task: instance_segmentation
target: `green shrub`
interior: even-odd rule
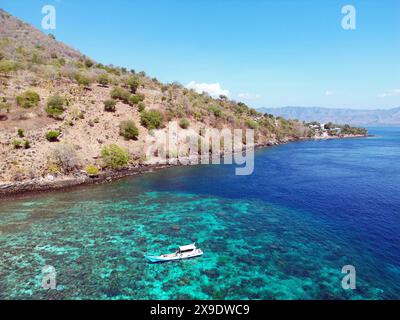
[[[17,133],[20,138],[23,138],[24,136],[24,130],[22,129],[18,129]]]
[[[101,74],[100,74],[98,78],[98,83],[104,86],[105,86],[109,85],[110,81],[109,76],[105,73]]]
[[[250,116],[259,116],[261,115],[258,111],[253,108],[249,108],[249,109],[248,111]]]
[[[202,121],[203,119],[202,113],[199,111],[195,111],[194,114],[194,118],[198,121]]]
[[[14,139],[12,142],[13,145],[15,149],[20,149],[22,146],[22,141],[20,140]]]
[[[137,107],[139,112],[141,112],[145,110],[145,104],[142,102],[140,102]]]
[[[58,95],[57,95],[50,97],[47,102],[47,106],[45,110],[48,115],[57,118],[62,115],[65,109],[64,106],[66,104],[66,100],[65,98]]]
[[[258,123],[255,121],[248,119],[245,122],[246,126],[250,128],[251,129],[257,129],[258,127]]]
[[[220,107],[218,106],[210,106],[209,109],[209,111],[213,113],[215,117],[221,117],[222,115],[222,111]]]
[[[108,73],[111,74],[118,76],[122,75],[121,74],[119,70],[118,69],[118,68],[110,66],[99,65],[99,69],[100,68],[104,70]]]
[[[60,66],[64,66],[66,64],[66,60],[63,58],[59,58],[57,61],[57,62]]]
[[[132,93],[136,93],[136,91],[140,85],[141,83],[139,78],[135,76],[131,76],[133,77],[128,78],[127,83]]]
[[[234,112],[240,114],[242,114],[247,113],[249,108],[248,107],[245,103],[241,102],[238,102],[237,104],[233,106]]]
[[[147,111],[142,111],[141,114],[141,124],[145,127],[149,129],[156,129],[160,128],[162,121],[162,117],[160,112],[155,110],[151,110]]]
[[[133,140],[137,140],[137,139],[139,135],[139,131],[134,122],[135,121],[129,120],[125,121],[122,121],[119,126],[120,130],[120,135],[127,139],[128,140],[132,139]]]
[[[1,102],[0,103],[0,111],[4,109],[5,109],[7,113],[9,113],[12,106],[11,103],[9,103],[5,101]]]
[[[89,60],[91,59],[86,59],[84,63],[87,68],[91,68],[94,64],[93,61]]]
[[[82,111],[76,108],[74,108],[71,112],[72,120],[83,120],[85,117],[85,113]]]
[[[8,60],[0,60],[0,73],[7,76],[8,75],[12,72],[16,70],[17,69],[17,65],[14,61]]]
[[[35,91],[29,90],[27,91],[26,91],[16,97],[16,101],[19,106],[23,108],[30,108],[38,106],[40,100],[40,96]]]
[[[115,112],[116,110],[116,100],[112,99],[111,99],[104,101],[104,110],[108,112]]]
[[[34,64],[43,64],[43,59],[39,53],[37,52],[33,52],[32,54],[31,63]]]
[[[114,99],[118,99],[126,103],[129,103],[130,93],[126,90],[120,87],[115,87],[111,92],[111,98]]]
[[[24,147],[25,149],[29,149],[31,146],[30,141],[26,140],[24,143]]]
[[[57,174],[61,172],[61,169],[59,165],[54,163],[49,163],[47,167],[48,172],[51,174]]]
[[[186,129],[188,128],[190,124],[188,120],[185,118],[184,118],[179,121],[179,125],[182,129]]]
[[[368,134],[368,131],[365,129],[364,128],[352,127],[349,125],[347,124],[343,126],[339,126],[337,127],[341,128],[341,132],[342,134],[355,135],[364,135]]]
[[[134,94],[130,96],[129,99],[129,104],[131,105],[135,105],[139,103],[141,101],[139,96]]]
[[[84,86],[86,87],[90,85],[91,81],[91,79],[86,75],[80,73],[76,73],[75,75],[75,79],[79,85]]]
[[[90,165],[88,165],[85,169],[86,174],[91,177],[95,177],[99,175],[99,170],[96,166]]]
[[[130,158],[128,152],[120,147],[114,144],[110,144],[112,145],[105,146],[101,151],[101,156],[104,162],[104,166],[114,169],[121,169],[125,167],[126,167],[130,160]]]
[[[46,133],[46,139],[51,142],[53,142],[58,141],[58,137],[59,137],[61,133],[58,131],[50,131]]]

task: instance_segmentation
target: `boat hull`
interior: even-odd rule
[[[202,253],[204,252],[198,252],[198,253],[187,255],[178,255],[173,257],[153,256],[148,255],[144,257],[151,263],[159,263],[166,262],[177,261],[194,258],[199,257],[204,254]]]

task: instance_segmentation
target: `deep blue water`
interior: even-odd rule
[[[399,299],[400,290],[400,128],[369,128],[373,137],[341,140],[297,142],[256,151],[254,174],[250,176],[235,176],[233,166],[224,165],[172,168],[146,175],[128,178],[106,185],[81,188],[65,193],[48,194],[0,204],[0,298],[25,298],[173,299],[183,298],[220,299]],[[149,265],[142,259],[145,253],[161,253],[196,240],[205,253],[202,258],[176,263]],[[45,291],[40,287],[41,269],[45,264],[52,265],[57,269],[58,290]],[[341,286],[341,267],[347,264],[354,265],[357,273],[357,289],[345,291]]]
[[[333,231],[341,233],[348,239],[379,256],[386,262],[400,265],[400,128],[370,128],[369,132],[373,137],[362,139],[296,142],[273,148],[260,150],[256,153],[254,174],[250,176],[235,176],[231,166],[198,167],[189,169],[185,168],[162,172],[148,181],[149,188],[160,191],[185,192],[200,194],[210,194],[222,197],[232,198],[257,199],[297,210],[303,210]]]

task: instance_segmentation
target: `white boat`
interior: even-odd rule
[[[203,251],[200,249],[196,247],[195,243],[192,244],[184,246],[180,246],[175,253],[168,254],[164,254],[159,256],[146,255],[145,258],[151,262],[154,263],[172,261],[174,261],[186,259],[197,257],[203,255]]]

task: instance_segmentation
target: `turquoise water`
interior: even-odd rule
[[[257,151],[254,175],[247,177],[236,177],[232,166],[203,166],[168,169],[143,176],[128,178],[106,185],[86,187],[67,192],[47,194],[0,203],[0,299],[379,299],[400,298],[399,210],[400,206],[399,179],[400,129],[371,129],[378,136],[362,139],[295,143]],[[205,253],[201,258],[166,264],[147,264],[142,255],[166,253],[195,240]],[[342,267],[348,264],[354,265],[357,272],[357,290],[342,290]],[[51,264],[56,270],[57,290],[41,289],[42,267]]]

